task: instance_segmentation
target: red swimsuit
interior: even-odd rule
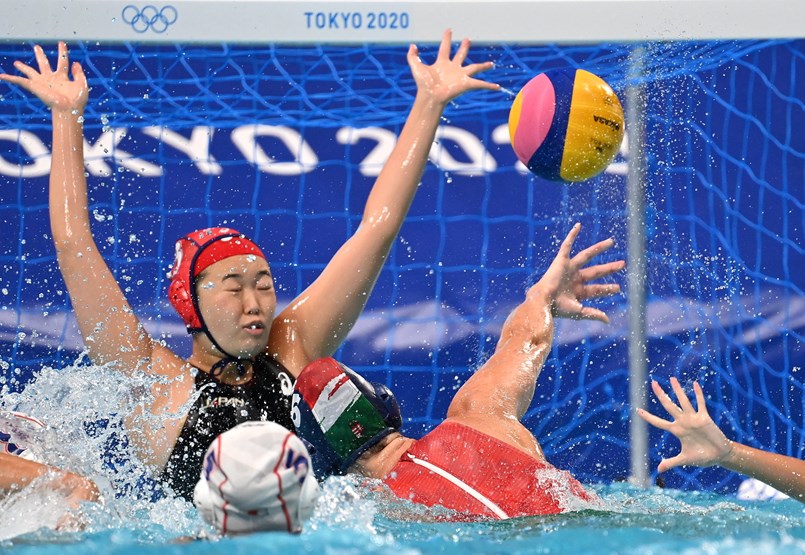
[[[566,471],[559,470],[546,462],[539,461],[516,448],[490,436],[458,423],[445,422],[418,441],[403,455],[384,481],[398,497],[429,506],[439,505],[463,513],[500,519],[532,515],[560,513],[574,506],[580,506],[579,501],[592,501],[597,498],[583,489],[581,484]]]

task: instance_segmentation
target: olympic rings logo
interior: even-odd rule
[[[172,6],[168,5],[159,9],[155,6],[151,5],[146,5],[141,9],[134,5],[127,5],[122,12],[122,18],[124,22],[130,25],[135,32],[140,33],[144,33],[150,29],[156,33],[163,33],[167,30],[169,26],[176,22],[178,18],[178,11]]]

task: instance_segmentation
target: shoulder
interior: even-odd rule
[[[190,397],[196,388],[192,373],[193,366],[163,345],[156,345],[152,352],[151,360],[147,362],[152,366],[148,373],[166,378],[166,380],[155,383],[153,387],[155,396],[154,408],[177,408],[183,405]]]
[[[298,325],[294,322],[288,321],[288,319],[277,318],[273,324],[266,352],[266,356],[281,366],[283,370],[295,379],[299,375],[306,365],[314,359],[306,353],[300,338],[302,334]]]
[[[163,344],[155,342],[149,362],[151,366],[150,373],[161,375],[170,379],[174,379],[185,375],[189,375],[192,365],[180,357]]]

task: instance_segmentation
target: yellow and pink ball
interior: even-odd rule
[[[531,172],[545,179],[563,182],[575,182],[587,180],[603,172],[618,152],[624,135],[624,113],[617,96],[609,85],[596,75],[580,69],[572,70],[551,70],[533,77],[518,93],[511,107],[509,118],[509,131],[512,146],[518,158]]]

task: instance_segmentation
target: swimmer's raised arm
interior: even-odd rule
[[[589,281],[612,275],[625,267],[624,261],[587,266],[593,259],[613,246],[614,242],[610,239],[594,244],[571,257],[571,250],[582,226],[576,224],[564,240],[555,258],[540,280],[529,289],[523,302],[512,311],[503,326],[495,352],[458,391],[448,410],[448,418],[459,421],[494,437],[512,439],[524,450],[538,458],[542,456],[535,438],[520,422],[532,402],[536,381],[549,354],[554,334],[554,318],[588,319],[608,322],[608,317],[603,311],[584,305],[583,301],[617,294],[620,290],[619,284],[594,284]]]
[[[805,501],[805,461],[798,459],[753,448],[728,439],[711,418],[708,412],[703,392],[697,381],[693,384],[697,405],[695,409],[676,377],[670,379],[678,404],[674,402],[656,381],[652,381],[652,388],[657,398],[674,420],[670,421],[658,417],[641,408],[637,409],[638,415],[651,425],[671,433],[681,441],[681,452],[675,456],[661,461],[657,471],[662,472],[681,465],[707,467],[716,465],[755,478],[800,501]]]
[[[361,223],[354,235],[339,249],[317,280],[276,318],[269,343],[269,353],[275,355],[295,376],[311,361],[332,354],[341,344],[361,313],[405,218],[418,187],[444,108],[449,101],[467,91],[478,89],[499,90],[498,85],[475,79],[473,75],[493,67],[491,62],[464,65],[471,42],[465,39],[451,60],[451,34],[449,30],[444,33],[436,60],[431,66],[419,60],[417,46],[410,45],[407,59],[417,85],[416,98],[395,147],[376,181],[368,198]]]
[[[0,75],[0,79],[16,85],[32,93],[52,110],[53,138],[49,196],[50,221],[58,261],[84,341],[94,362],[119,361],[121,370],[133,371],[142,365],[143,361],[150,358],[155,345],[133,313],[119,286],[104,260],[91,233],[84,162],[83,114],[88,98],[88,84],[81,65],[76,61],[69,65],[67,45],[60,41],[58,48],[58,60],[54,71],[40,45],[34,47],[38,70],[16,60],[14,66],[24,76]]]

